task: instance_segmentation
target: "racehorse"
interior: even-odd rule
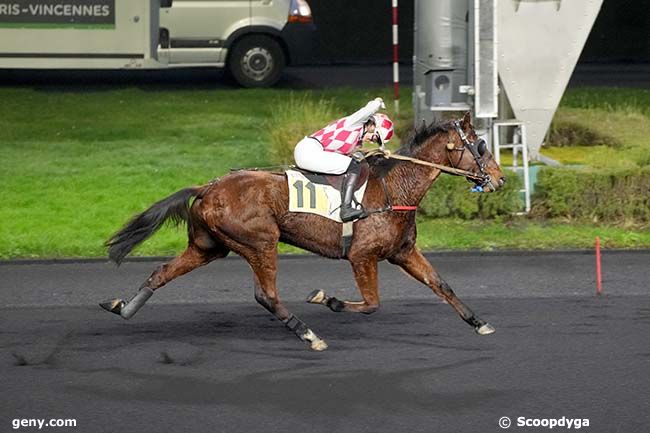
[[[369,210],[369,217],[354,222],[354,237],[347,254],[342,253],[341,224],[314,214],[289,212],[289,191],[285,174],[265,171],[239,170],[201,186],[185,188],[158,202],[131,220],[108,241],[109,257],[118,264],[137,245],[152,235],[167,220],[186,223],[188,228],[188,247],[183,253],[155,270],[131,300],[113,299],[100,304],[103,308],[129,319],[156,290],[175,278],[216,259],[226,257],[231,250],[244,258],[253,271],[256,300],[314,350],[324,350],[328,345],[281,302],[276,285],[277,259],[277,244],[281,241],[330,258],[349,260],[362,301],[339,300],[318,289],[309,296],[308,302],[324,305],[336,312],[374,313],[380,306],[377,271],[379,261],[386,260],[400,267],[445,300],[480,335],[491,334],[495,329],[480,318],[462,302],[416,247],[416,207],[443,170],[463,175],[487,192],[496,191],[505,181],[502,171],[487,148],[485,142],[476,135],[468,112],[461,120],[425,125],[414,131],[411,137],[394,155],[407,161],[379,156],[370,157],[370,174],[362,205]]]

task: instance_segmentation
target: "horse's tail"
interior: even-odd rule
[[[108,255],[110,259],[119,265],[122,261],[132,250],[136,246],[151,236],[169,219],[177,225],[183,222],[189,223],[190,199],[200,195],[204,187],[193,187],[183,189],[154,204],[145,211],[134,217],[105,243],[108,248]]]

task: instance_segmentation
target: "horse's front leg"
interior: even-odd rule
[[[444,299],[456,310],[463,320],[473,327],[478,334],[485,335],[493,333],[495,330],[491,325],[477,317],[470,308],[463,303],[456,295],[447,283],[442,279],[438,273],[417,248],[413,248],[394,257],[388,261],[399,266],[410,275],[419,281],[431,288],[433,292]]]
[[[377,263],[376,259],[370,259],[368,260],[351,262],[357,286],[362,296],[363,301],[341,301],[334,297],[330,297],[322,290],[315,290],[307,297],[307,302],[312,303],[325,305],[335,312],[356,312],[370,314],[378,310],[379,306],[378,281],[377,274]]]

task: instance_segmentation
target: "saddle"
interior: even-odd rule
[[[341,190],[345,174],[337,175],[330,175],[309,171],[297,167],[293,167],[286,171],[289,191],[289,211],[294,212],[303,212],[316,214],[330,219],[340,223],[339,212],[342,199]],[[359,175],[354,187],[353,202],[359,205],[365,192],[367,182],[370,172],[370,165],[365,160],[361,162]],[[353,234],[353,221],[342,223],[341,227],[342,247],[341,251],[342,257],[346,257],[351,245]]]
[[[343,181],[343,177],[347,174],[345,173],[338,175],[331,175],[309,171],[298,167],[291,168],[301,173],[312,183],[324,185],[329,185],[340,191]],[[370,171],[368,162],[364,160],[360,165],[360,174],[354,186],[354,191],[356,191],[364,185],[368,179]]]

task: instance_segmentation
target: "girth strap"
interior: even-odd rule
[[[354,222],[350,221],[342,224],[342,249],[341,253],[343,258],[347,258],[351,245],[353,236],[353,232]]]

